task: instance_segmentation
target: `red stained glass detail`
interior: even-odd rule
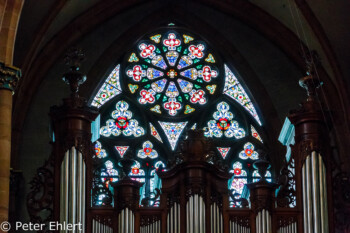
[[[217,76],[217,72],[213,70],[210,70],[212,69],[208,66],[205,66],[202,71],[203,72],[202,76],[203,76],[204,81],[208,82],[212,80],[211,79],[212,77],[216,77]]]
[[[118,117],[116,122],[116,126],[121,129],[124,129],[128,127],[129,123],[129,122],[126,117],[124,117],[120,116],[122,117]]]
[[[240,175],[242,172],[243,171],[239,168],[235,168],[234,171],[235,176],[236,175]]]
[[[146,155],[150,155],[151,151],[152,153],[152,148],[148,147],[147,147],[143,149],[145,150],[144,151]]]
[[[134,66],[133,70],[128,70],[127,72],[128,76],[133,77],[134,80],[136,81],[140,81],[142,77],[143,72],[140,66],[136,65],[138,66]]]
[[[166,102],[164,105],[164,108],[167,110],[169,110],[169,114],[171,115],[175,115],[177,113],[177,109],[178,111],[181,107],[181,104],[175,101],[168,101],[170,102]]]
[[[153,45],[148,45],[148,46],[145,44],[141,44],[140,47],[142,50],[140,54],[143,58],[152,57],[153,54],[155,50],[155,46]]]
[[[200,102],[198,103],[203,104],[206,102],[206,101],[204,97],[204,93],[205,94],[203,90],[197,90],[199,91],[195,91],[192,95],[191,98],[191,102],[194,103]]]
[[[100,153],[101,149],[96,147],[95,148],[95,153],[97,157]]]
[[[191,45],[189,48],[190,51],[193,56],[198,58],[202,58],[204,55],[204,53],[202,51],[204,50],[204,46],[201,44],[197,45],[199,46]]]
[[[170,33],[168,36],[168,39],[164,40],[163,44],[169,48],[169,50],[175,50],[177,46],[179,46],[181,43],[182,42],[178,39],[176,39],[176,35],[174,33]]]
[[[230,127],[230,123],[228,119],[224,118],[220,118],[218,122],[217,123],[218,128],[222,130],[226,130]]]
[[[140,93],[140,94],[142,98],[140,100],[141,103],[144,104],[147,102],[152,103],[155,101],[155,97],[153,96],[153,92],[145,90],[142,90]]]
[[[245,154],[249,157],[252,155],[253,151],[252,149],[245,149]]]
[[[132,169],[132,174],[136,174],[134,175],[139,174],[139,168],[135,167],[133,168]]]

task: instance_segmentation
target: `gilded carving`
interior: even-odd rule
[[[14,92],[18,84],[19,80],[21,76],[21,72],[19,68],[6,66],[5,64],[0,62],[0,89],[8,89]]]

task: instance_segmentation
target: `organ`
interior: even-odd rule
[[[265,175],[270,165],[264,152],[260,151],[260,158],[253,164],[261,178],[246,185],[246,198],[236,197],[229,192],[227,185],[233,174],[229,172],[224,160],[215,153],[212,140],[204,136],[203,130],[189,130],[185,139],[181,141],[174,160],[165,168],[161,165],[156,172],[162,183],[161,189],[154,192],[154,196],[149,196],[141,200],[140,189],[143,184],[130,175],[134,162],[131,150],[126,152],[118,164],[120,170],[119,181],[109,183],[113,196],[106,196],[104,201],[115,204],[106,206],[92,206],[92,197],[94,152],[91,140],[91,124],[98,115],[95,109],[87,106],[85,100],[77,94],[79,85],[85,79],[74,64],[71,69],[65,76],[71,87],[72,95],[64,100],[63,106],[51,108],[55,140],[53,144],[53,153],[48,162],[38,172],[36,180],[43,178],[42,186],[37,186],[28,196],[29,213],[32,221],[43,222],[54,219],[61,222],[82,223],[83,229],[74,232],[101,233],[271,233],[323,232],[327,233],[332,224],[328,216],[329,206],[327,206],[329,193],[327,185],[329,181],[328,165],[324,161],[330,158],[326,157],[327,145],[321,145],[325,140],[323,128],[324,121],[320,116],[314,97],[315,81],[311,75],[303,79],[302,84],[308,91],[309,98],[302,104],[302,110],[292,112],[289,117],[295,128],[294,144],[278,179],[268,182]],[[40,216],[42,210],[53,210],[45,220]],[[235,203],[236,208],[230,207],[230,201]],[[148,205],[157,201],[157,206]]]

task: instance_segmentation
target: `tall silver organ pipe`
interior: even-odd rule
[[[170,209],[168,213],[167,220],[167,233],[179,233],[180,231],[180,204],[179,204],[175,202],[171,208]]]
[[[134,215],[133,211],[128,208],[125,208],[119,213],[118,218],[118,227],[119,225],[118,232],[121,233],[134,233]]]
[[[194,194],[194,195],[190,197],[186,205],[186,218],[187,220],[186,225],[187,233],[200,233],[205,232],[205,204],[203,198],[197,194]]]
[[[92,233],[113,233],[113,229],[109,226],[100,222],[100,221],[93,219],[92,222]]]
[[[140,226],[140,233],[161,233],[161,221],[159,220],[144,226]]]
[[[66,152],[61,166],[60,189],[60,219],[61,223],[65,222],[66,223],[76,224],[81,223],[83,227],[79,228],[75,228],[77,233],[81,232],[85,232],[85,203],[86,187],[85,182],[86,166],[81,153],[74,147]],[[62,230],[59,232],[69,232],[66,230]]]
[[[210,216],[211,226],[211,232],[214,233],[223,233],[223,219],[222,214],[217,203],[214,202],[210,207],[210,211],[211,217]]]
[[[328,224],[328,214],[327,197],[326,176],[326,172],[324,163],[321,155],[314,151],[309,155],[306,158],[305,162],[302,167],[302,179],[304,192],[303,197],[304,228],[305,233],[329,233]]]
[[[272,232],[271,221],[271,217],[269,211],[265,209],[263,209],[257,214],[256,219],[256,232],[259,233],[270,233]]]

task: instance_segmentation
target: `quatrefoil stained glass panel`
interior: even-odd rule
[[[126,85],[130,93],[136,97],[139,104],[146,106],[147,109],[157,114],[165,114],[169,116],[189,115],[197,110],[198,106],[205,105],[217,89],[219,72],[214,56],[207,47],[206,43],[194,37],[174,31],[170,31],[163,34],[157,34],[139,42],[136,48],[130,54],[127,60],[128,64],[125,68],[124,72]]]

